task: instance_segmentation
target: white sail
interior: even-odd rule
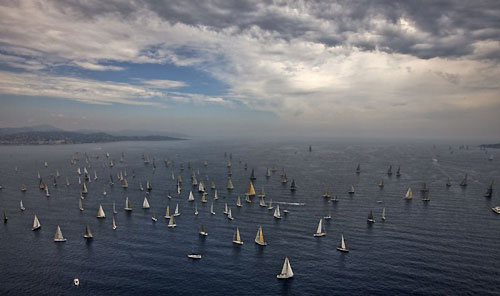
[[[79,210],[82,211],[84,210],[83,205],[82,199],[80,197],[79,202]]]
[[[25,210],[25,208],[23,204],[23,202],[21,199],[20,204],[20,210],[23,211]]]
[[[238,194],[236,205],[238,207],[242,207],[241,200],[240,196]]]
[[[273,209],[272,200],[271,198],[268,208],[268,210],[272,210]]]
[[[114,215],[112,221],[112,226],[113,230],[116,230],[117,227]]]
[[[381,219],[384,220],[386,219],[386,208],[383,208],[382,215]]]
[[[87,223],[86,228],[84,235],[84,238],[91,239],[89,238],[93,238],[93,236],[90,229],[89,225]]]
[[[208,202],[206,198],[206,193],[204,192],[203,191],[202,196],[201,202],[203,203],[207,203]]]
[[[214,198],[212,199],[217,200],[218,198],[218,192],[216,189],[214,192]]]
[[[282,279],[292,278],[294,275],[288,257],[286,257],[283,265],[281,273],[277,275],[277,278]]]
[[[233,220],[234,219],[232,215],[231,208],[229,208],[227,215],[227,216],[229,220]]]
[[[175,220],[174,221],[174,216],[171,216],[169,220],[168,227],[172,228],[175,227],[176,227]]]
[[[408,190],[406,194],[405,195],[405,199],[412,199],[412,192],[411,188],[408,188]]]
[[[172,216],[170,214],[170,210],[169,206],[167,206],[165,216],[163,216],[167,219],[168,219]]]
[[[191,190],[188,198],[188,201],[194,201],[195,199],[193,194]]]
[[[127,196],[126,198],[125,207],[124,209],[128,211],[131,211],[132,209],[131,205],[130,204],[129,198]]]
[[[174,216],[179,216],[180,215],[179,208],[178,204],[176,204],[175,213],[174,211]]]
[[[100,203],[97,215],[97,218],[104,218],[106,217],[105,213],[101,204]]]
[[[341,251],[342,252],[349,252],[349,249],[348,251],[344,238],[342,233],[341,237],[341,241],[340,244],[337,248],[337,250]]]
[[[282,218],[280,212],[279,205],[277,205],[275,209],[274,216],[275,218],[280,219]]]
[[[145,209],[149,209],[150,207],[150,205],[147,199],[147,197],[145,197],[143,203],[142,208]]]
[[[230,190],[234,189],[234,187],[231,179],[229,178],[228,180],[227,189]]]
[[[32,230],[36,230],[40,228],[41,226],[40,222],[39,221],[39,220],[35,214],[32,228]]]
[[[213,202],[212,202],[210,210],[210,213],[213,215],[215,215],[214,209],[214,205]]]
[[[320,219],[316,232],[316,233],[313,235],[317,237],[324,236],[327,234],[323,231],[323,219]]]
[[[225,203],[224,212],[224,214],[227,214],[229,210],[228,211],[228,207],[227,203]]]
[[[256,243],[263,246],[267,245],[267,244],[264,240],[262,226],[260,226],[257,232],[255,239],[255,243]]]
[[[113,200],[113,214],[117,214],[115,203]]]
[[[61,230],[59,225],[58,224],[57,229],[54,237],[54,241],[57,242],[62,242],[66,241],[66,238],[64,238]]]

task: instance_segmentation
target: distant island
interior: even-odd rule
[[[498,144],[483,144],[479,146],[482,148],[491,148],[500,149],[500,143],[496,143]]]
[[[0,128],[0,145],[44,145],[67,144],[101,143],[127,141],[157,141],[186,140],[182,138],[159,135],[153,135],[141,136],[133,135],[129,136],[123,135],[112,135],[108,133],[100,132],[92,132],[88,133],[82,132],[66,131],[48,126],[39,126],[37,127],[9,128]]]

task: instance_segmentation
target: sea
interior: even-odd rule
[[[500,295],[500,215],[493,212],[492,207],[500,205],[500,194],[495,190],[492,199],[483,196],[493,180],[495,189],[500,185],[500,151],[428,142],[400,142],[340,140],[248,140],[242,141],[194,139],[184,141],[103,143],[72,145],[31,146],[0,146],[0,211],[7,214],[8,222],[0,221],[0,295]],[[266,202],[290,211],[280,219],[273,218],[273,210],[259,206],[258,196],[252,198],[252,204],[244,201],[252,169],[257,179],[253,182],[257,194],[264,188]],[[89,170],[91,178],[83,203],[84,211],[79,211],[82,185],[78,184],[77,168]],[[285,257],[289,258],[294,274],[293,279],[283,280],[275,278],[281,271]],[[163,217],[167,206],[173,211],[178,203],[181,215],[175,218],[176,228],[167,228],[168,220]],[[201,203],[201,195],[191,181],[193,175],[207,187],[207,203]],[[314,237],[319,220],[328,215],[332,218],[323,222],[326,237]],[[259,246],[253,242],[261,225],[267,246]],[[236,226],[240,229],[243,246],[231,243]],[[123,189],[116,177],[120,172],[127,175],[129,188]],[[50,198],[39,188],[38,171],[49,188]],[[54,235],[59,224],[67,242],[54,242]],[[229,160],[231,164],[233,191],[226,190]],[[182,191],[178,196],[172,173],[182,178]],[[349,253],[336,251],[343,233]],[[420,190],[425,182],[431,201],[423,201]],[[117,203],[116,230],[112,230],[113,202]],[[229,220],[223,212],[225,203],[232,209],[234,220]],[[41,230],[31,231],[35,213],[41,224]],[[336,203],[322,196],[326,190],[339,197]],[[87,224],[95,237],[90,240],[82,238]],[[103,206],[107,218],[96,219],[99,204]],[[140,182],[145,187],[148,179],[152,186],[150,194],[140,190]],[[124,211],[126,196],[130,199],[133,211]],[[189,253],[201,253],[202,259],[194,260],[187,257]],[[208,236],[199,236],[200,223],[205,225]],[[403,200],[408,188],[412,188],[413,199]],[[142,205],[146,195],[152,208],[143,210]],[[215,183],[219,197],[215,202],[211,182]],[[366,223],[369,212],[373,212],[375,223]],[[458,186],[467,173],[468,187]],[[244,205],[240,208],[235,205],[239,194]],[[195,202],[187,202],[190,191],[195,195]],[[381,220],[382,208],[386,208],[386,221]],[[289,190],[293,179],[297,185],[296,191]],[[210,215],[210,206],[213,201],[216,215]],[[289,183],[280,182],[284,171]],[[351,183],[356,194],[347,194]],[[21,212],[19,204],[22,199],[26,210]],[[80,286],[74,286],[74,278],[79,278]],[[267,179],[265,171],[275,169]],[[54,177],[58,171],[60,175],[54,186]],[[153,213],[158,217],[157,223],[151,220]],[[27,188],[26,193],[20,190],[23,183]],[[393,175],[386,173],[391,164]],[[110,186],[110,174],[114,180],[114,186]],[[398,166],[402,176],[395,176]],[[383,178],[385,187],[377,186]],[[452,187],[445,186],[449,177]],[[200,215],[193,215],[196,206]],[[144,163],[145,155],[151,162]],[[361,171],[356,173],[358,163]]]

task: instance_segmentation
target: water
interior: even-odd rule
[[[0,225],[0,294],[148,295],[298,295],[497,294],[500,290],[500,216],[490,210],[500,203],[497,192],[492,199],[482,197],[491,180],[500,181],[499,151],[492,151],[495,161],[487,161],[488,155],[476,148],[449,153],[447,145],[415,144],[398,144],[314,142],[311,154],[306,142],[256,142],[240,143],[192,140],[176,142],[88,144],[84,145],[0,147],[0,183],[5,187],[0,192],[0,210],[6,210],[9,217],[8,223]],[[208,203],[202,205],[198,192],[194,190],[200,215],[194,216],[194,204],[187,202],[191,173],[187,166],[188,160],[208,189],[206,176],[218,186],[220,199],[215,202],[216,216],[209,213],[213,192],[209,190]],[[258,205],[258,197],[251,205],[243,201],[252,167],[258,179],[254,183],[257,193],[264,185],[268,201],[279,202],[291,212],[279,221],[273,218],[271,211]],[[83,152],[91,156],[91,177],[96,169],[99,179],[88,184],[89,192],[84,201],[85,211],[80,212],[77,205],[81,190],[75,169],[85,166]],[[172,167],[165,167],[163,157],[173,159],[176,174],[181,173],[184,183],[180,199],[175,194],[175,182],[171,178]],[[225,189],[227,180],[224,152],[232,153],[234,191],[230,193]],[[275,277],[281,270],[285,256],[289,257],[295,276],[294,280],[280,281]],[[139,182],[150,179],[153,189],[149,198],[151,210],[141,209],[144,193],[139,190]],[[176,217],[177,228],[169,229],[164,215],[167,204],[172,212],[178,202],[182,216]],[[324,223],[327,235],[321,238],[313,238],[319,219],[330,211],[333,219]],[[299,190],[293,193],[279,181],[282,166],[286,169],[289,180],[295,179]],[[38,188],[37,169],[50,187],[51,196],[47,199]],[[127,169],[130,188],[123,190],[116,180],[117,172]],[[252,241],[261,224],[268,247],[259,247]],[[419,192],[422,182],[426,182],[430,192],[431,202],[422,202]],[[326,187],[339,196],[339,203],[328,202],[321,197]],[[343,232],[350,252],[346,255],[335,250]],[[59,224],[68,242],[55,244],[52,238]],[[244,246],[238,246],[231,243],[234,228],[239,226]],[[118,229],[113,231],[111,226],[112,202],[116,200]],[[142,152],[156,158],[157,170],[141,161]],[[389,164],[401,167],[402,177],[386,176]],[[231,206],[235,220],[230,221],[222,213],[225,201]],[[95,239],[87,242],[83,237],[86,223],[90,225]],[[408,202],[401,199],[408,187],[413,187],[414,199]],[[35,212],[43,227],[34,233],[31,229]],[[203,259],[194,262],[185,256],[191,252],[203,253]],[[106,151],[115,161],[115,167],[103,166]],[[204,223],[209,234],[205,239],[198,235],[200,221]],[[458,184],[465,173],[469,173],[469,187],[461,188]],[[131,199],[133,211],[128,213],[123,210],[126,195]],[[100,220],[95,217],[100,203],[108,218]],[[275,165],[279,170],[266,180],[265,169]],[[80,152],[80,160],[75,166],[69,163],[73,152]],[[57,168],[61,174],[57,187],[52,186],[52,177]],[[365,219],[372,209],[377,223],[370,226]],[[242,194],[243,208],[235,207],[237,194]],[[379,217],[384,206],[387,212],[387,220],[383,223]],[[354,185],[356,192],[351,198],[347,193],[350,184]],[[446,177],[452,178],[453,187],[445,188]],[[73,287],[73,277],[80,278],[80,288]],[[108,186],[110,172],[114,177],[115,187]],[[150,218],[154,211],[159,218],[155,225]],[[21,198],[26,208],[23,213],[18,209]],[[19,190],[23,182],[29,189],[24,194]],[[358,162],[362,169],[361,175],[354,174]],[[377,185],[383,177],[386,186],[381,190]],[[125,163],[118,162],[122,150],[125,154]],[[184,163],[185,171],[178,171],[179,163]],[[174,197],[171,201],[166,197],[168,190]],[[72,184],[65,186],[66,175]],[[106,186],[108,196],[101,194]]]

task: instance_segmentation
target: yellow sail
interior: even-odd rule
[[[165,217],[165,218],[169,219],[167,218],[170,218],[170,215],[169,206],[167,206]]]
[[[246,193],[246,195],[251,196],[255,196],[256,193],[252,182],[250,180]]]

